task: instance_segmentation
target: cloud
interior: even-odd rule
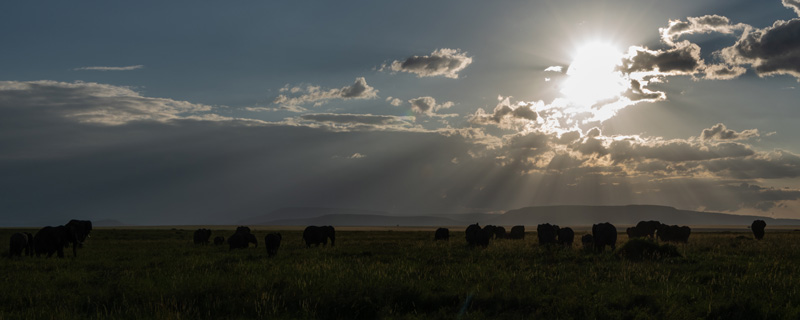
[[[699,33],[709,33],[714,32],[726,34],[731,34],[735,31],[744,29],[746,25],[742,24],[737,24],[733,25],[727,17],[716,15],[706,15],[701,17],[688,17],[686,21],[674,20],[670,20],[667,28],[659,28],[662,41],[674,47],[676,39],[683,35]]]
[[[630,80],[630,87],[622,95],[626,97],[632,101],[647,100],[652,102],[657,101],[662,101],[666,99],[665,93],[661,92],[657,92],[651,91],[642,87],[640,81],[636,80]]]
[[[746,68],[737,66],[722,64],[708,66],[705,70],[705,79],[714,80],[728,80],[736,78],[746,73]]]
[[[637,142],[633,140],[623,140],[611,142],[608,148],[610,159],[617,163],[630,160],[655,159],[670,162],[681,162],[705,160],[734,157],[743,157],[756,154],[749,146],[742,144],[730,142],[725,143],[709,144],[694,143],[686,140],[675,139],[664,141],[657,140],[642,142]]]
[[[509,98],[504,98],[496,106],[491,114],[487,114],[481,107],[473,114],[468,118],[471,123],[484,125],[489,124],[494,124],[504,128],[509,128],[516,124],[522,124],[534,122],[540,117],[532,108],[535,103],[518,102],[513,105],[510,102]]]
[[[455,103],[448,101],[440,104],[436,104],[436,100],[429,96],[425,96],[412,99],[408,101],[411,106],[412,111],[418,114],[432,115],[436,113],[438,110],[445,109],[452,107]]]
[[[406,117],[401,117],[386,115],[356,114],[345,114],[323,113],[319,113],[317,114],[308,114],[300,116],[301,119],[319,122],[348,123],[346,124],[359,124],[382,125],[397,123],[403,123]]]
[[[645,47],[632,46],[624,58],[620,70],[626,74],[637,73],[642,73],[646,75],[660,75],[664,76],[685,75],[691,75],[696,73],[704,67],[704,63],[700,56],[700,47],[696,44],[684,41],[679,43],[673,48],[662,50],[651,50]]]
[[[364,158],[367,156],[365,155],[357,152],[349,156],[340,156],[336,155],[331,158],[338,159],[359,159]]]
[[[467,54],[458,49],[441,48],[436,50],[429,55],[421,56],[413,56],[408,58],[403,61],[395,60],[389,66],[384,65],[381,70],[388,69],[395,72],[402,72],[413,73],[420,77],[427,77],[442,76],[453,79],[458,78],[458,73],[472,63],[472,57],[468,57]]]
[[[794,10],[796,14],[800,15],[800,1],[798,0],[782,0],[782,4],[786,7]]]
[[[297,106],[312,103],[316,106],[322,105],[330,100],[339,99],[343,100],[364,99],[372,99],[377,98],[377,94],[378,90],[368,85],[364,77],[358,77],[352,85],[336,89],[323,90],[318,86],[308,86],[305,90],[285,87],[287,89],[280,92],[290,91],[293,93],[305,93],[300,96],[291,97],[281,94],[272,103],[284,106]]]
[[[392,97],[391,96],[386,98],[386,101],[393,106],[399,106],[403,104],[403,102],[401,99]]]
[[[712,161],[705,162],[700,164],[705,168],[711,172],[721,176],[725,176],[740,179],[771,179],[794,178],[800,177],[800,156],[784,150],[778,150],[770,152],[754,154],[751,156],[726,159],[716,159]]]
[[[315,114],[306,114],[293,118],[289,118],[281,122],[270,124],[277,125],[283,125],[314,128],[338,132],[377,131],[393,131],[416,132],[431,132],[413,124],[414,117],[410,116],[377,115],[367,114],[348,114],[326,113],[317,113]]]
[[[97,66],[81,67],[73,69],[73,70],[78,71],[128,71],[140,69],[144,67],[144,65],[134,65],[130,66],[117,67],[101,66]]]
[[[732,46],[721,50],[719,54],[728,64],[733,65],[749,64],[760,77],[764,76],[786,74],[800,79],[800,36],[800,19],[793,19],[789,21],[778,20],[771,26],[763,29],[751,28],[746,29],[740,39]]]
[[[725,125],[721,123],[719,123],[710,128],[704,129],[699,137],[703,140],[736,140],[747,139],[755,137],[759,137],[759,133],[757,129],[753,129],[745,130],[741,132],[737,132],[733,130],[727,129]]]
[[[300,113],[306,112],[309,110],[300,106],[292,105],[286,106],[280,106],[272,108],[268,107],[246,107],[245,110],[253,112],[270,112],[285,111],[289,112]]]
[[[108,125],[120,125],[136,121],[145,121],[168,122],[175,120],[188,119],[233,120],[225,117],[206,115],[212,108],[211,106],[164,98],[145,97],[129,88],[104,84],[85,82],[59,82],[46,80],[26,82],[6,81],[0,82],[0,108],[25,108],[32,109],[85,123]]]

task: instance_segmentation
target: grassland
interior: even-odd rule
[[[588,253],[578,249],[543,248],[535,245],[535,233],[529,233],[524,240],[496,240],[486,249],[467,249],[461,230],[452,230],[450,242],[434,242],[430,231],[337,231],[337,247],[306,249],[301,243],[301,230],[281,230],[284,240],[277,256],[269,259],[263,247],[229,252],[227,246],[196,246],[191,243],[193,230],[124,230],[96,229],[76,258],[0,258],[2,285],[0,292],[0,319],[195,319],[264,318],[353,319],[394,318],[407,319],[454,318],[473,319],[496,318],[523,319],[800,319],[800,232],[773,232],[760,242],[747,233],[694,233],[687,244],[677,246],[682,258],[634,262],[606,254]],[[7,240],[15,230],[0,230],[0,238]],[[211,236],[231,234],[230,230],[214,230]],[[260,230],[256,233],[260,243],[267,231]],[[626,235],[619,236],[619,245],[627,241]]]

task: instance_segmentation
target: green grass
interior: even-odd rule
[[[495,240],[485,249],[467,249],[461,230],[451,230],[451,242],[433,242],[433,232],[409,231],[337,231],[337,246],[306,249],[301,242],[301,231],[281,231],[284,240],[277,256],[268,259],[264,247],[229,252],[227,246],[196,246],[191,243],[193,230],[95,230],[76,258],[0,258],[0,319],[75,319],[118,318],[193,319],[266,318],[353,319],[394,318],[409,319],[452,318],[565,319],[800,319],[800,232],[768,233],[765,239],[757,242],[745,233],[693,233],[688,244],[676,246],[683,257],[648,261],[627,261],[610,254],[587,253],[579,249],[543,248],[535,245],[535,233],[529,233],[525,240]],[[18,230],[0,230],[3,240]],[[232,231],[213,230],[212,236],[229,235]],[[260,243],[267,231],[256,231]],[[621,234],[618,246],[628,239]]]

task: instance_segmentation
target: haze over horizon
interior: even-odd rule
[[[133,224],[214,224],[256,216],[283,207],[332,207],[382,211],[399,214],[495,212],[531,206],[651,204],[690,210],[800,219],[800,116],[798,86],[800,76],[800,4],[797,0],[585,1],[569,0],[530,2],[438,1],[303,3],[289,2],[223,3],[200,1],[114,3],[14,2],[0,4],[0,96],[0,224],[73,219],[111,219]]]

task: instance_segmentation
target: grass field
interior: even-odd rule
[[[753,240],[750,233],[693,233],[688,244],[677,245],[681,258],[634,262],[618,258],[609,252],[602,254],[583,252],[579,244],[571,249],[538,247],[535,233],[528,233],[525,240],[494,240],[487,249],[467,249],[461,229],[451,229],[451,241],[435,243],[431,231],[337,231],[337,246],[306,249],[301,242],[301,230],[281,230],[284,239],[277,257],[267,258],[264,246],[229,252],[227,246],[193,246],[191,229],[128,230],[96,229],[76,258],[1,258],[0,319],[88,319],[105,318],[204,319],[255,318],[362,319],[385,318],[418,319],[472,319],[495,318],[526,319],[800,319],[800,232],[787,231],[768,233],[764,241]],[[20,230],[2,229],[0,233],[6,247],[11,234]],[[232,234],[231,230],[214,230],[212,236]],[[260,244],[268,231],[256,230]],[[625,234],[619,235],[618,246],[628,240]]]

